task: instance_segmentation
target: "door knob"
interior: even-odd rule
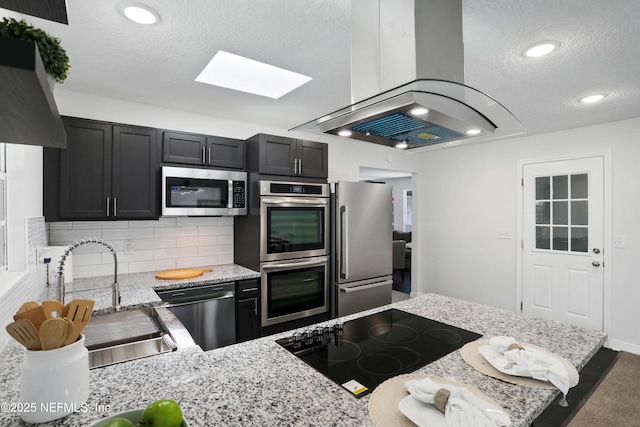
[[[599,248],[595,248],[592,250],[594,254],[598,254],[600,253],[600,249]]]
[[[600,265],[600,262],[598,261],[593,261],[592,264],[592,266],[597,267],[601,266]]]

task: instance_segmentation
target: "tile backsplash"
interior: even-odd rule
[[[155,220],[123,221],[80,221],[47,223],[48,241],[50,246],[65,246],[82,239],[93,238],[104,239],[117,249],[118,274],[150,272],[179,268],[202,267],[233,263],[233,217],[172,217]],[[87,244],[73,250],[73,279],[79,278],[109,275],[113,274],[113,256],[103,245]]]

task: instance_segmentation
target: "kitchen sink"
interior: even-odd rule
[[[151,307],[118,312],[94,316],[84,330],[85,344],[89,352],[89,364],[91,369],[126,361],[173,351],[179,347],[188,346],[190,337],[185,340],[184,328],[176,318],[165,307]],[[179,346],[175,336],[180,338],[183,345]]]

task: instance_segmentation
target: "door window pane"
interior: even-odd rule
[[[536,249],[545,249],[559,251],[568,251],[584,253],[588,252],[588,215],[589,211],[588,190],[588,174],[583,173],[579,174],[535,177],[535,203],[534,201],[536,232]]]
[[[564,201],[560,202],[553,202],[553,224],[562,225],[567,225],[569,217],[568,212],[568,202]]]
[[[551,217],[550,213],[551,209],[550,202],[536,202],[536,224],[550,224]]]
[[[550,199],[550,177],[537,177],[536,180],[536,200],[546,200]]]
[[[588,252],[588,229],[580,227],[571,227],[571,251],[576,252],[584,252],[584,253]]]
[[[568,227],[553,227],[553,250],[568,251],[569,247],[568,246]]]
[[[584,198],[584,199],[588,198],[588,175],[586,174],[571,175],[571,198],[574,199]]]
[[[588,225],[588,201],[571,201],[571,225]]]
[[[568,175],[562,175],[560,176],[553,176],[553,199],[568,199]]]
[[[536,249],[550,249],[550,227],[536,226]]]

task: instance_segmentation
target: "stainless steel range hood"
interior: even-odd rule
[[[487,140],[524,133],[524,128],[508,110],[494,99],[478,90],[464,84],[464,50],[462,34],[462,0],[352,0],[351,81],[352,105],[299,126],[295,130],[317,129],[324,133],[332,134],[393,147],[410,148],[430,147],[435,144],[454,145],[469,141]]]

